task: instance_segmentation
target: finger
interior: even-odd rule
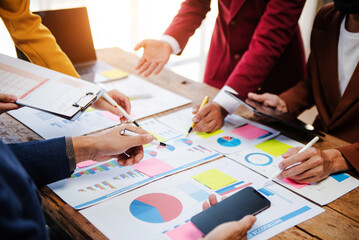
[[[141,58],[137,64],[137,67],[136,65],[135,70],[137,70],[141,68],[146,61],[144,58]]]
[[[151,64],[150,62],[146,61],[138,70],[138,74],[141,74],[149,68]]]
[[[158,64],[159,63],[154,63],[150,65],[150,66],[144,74],[145,77],[147,77],[151,75],[153,71],[157,68]]]
[[[125,128],[129,130],[137,133],[143,135],[150,134],[150,133],[141,128],[134,126],[130,124],[125,124],[123,125],[117,128],[119,128],[119,132],[120,131],[124,128]]]
[[[256,220],[256,217],[252,215],[248,215],[246,216],[239,221],[238,220],[239,227],[240,225],[239,229],[244,230],[242,231],[246,232],[252,227]]]
[[[248,93],[248,98],[254,100],[258,102],[262,102],[266,100],[267,99],[263,96],[264,94]]]
[[[192,112],[193,114],[197,114],[199,110],[200,105],[195,105],[194,107],[193,105]]]
[[[0,93],[0,102],[7,103],[13,103],[17,101],[17,97],[14,95]]]
[[[17,109],[21,107],[20,106],[14,103],[0,103],[0,111],[3,112],[4,112]]]
[[[143,146],[138,146],[140,147],[135,147],[134,150],[134,164],[137,163],[138,163],[143,159],[144,155],[143,150]]]
[[[287,152],[282,155],[283,158],[287,158],[299,152],[301,148],[299,147],[295,147],[297,148],[289,148],[287,151]]]
[[[134,48],[135,52],[136,51],[145,46],[145,42],[144,44],[145,40],[142,41],[136,44],[136,46]]]
[[[323,159],[319,156],[317,155],[310,158],[310,159],[303,163],[297,166],[294,166],[298,168],[292,170],[294,171],[301,172],[297,174],[291,173],[288,169],[288,174],[292,174],[291,178],[297,181],[302,181],[300,180],[316,176],[322,176],[323,170],[322,163],[323,165]]]
[[[206,116],[211,112],[211,106],[210,108],[208,104],[207,106],[203,107],[193,118],[192,121],[197,123],[201,121],[201,119],[202,119]]]
[[[155,70],[155,74],[157,75],[161,72],[165,65],[165,63],[159,63],[156,68]]]
[[[215,195],[216,194],[211,194],[208,199],[209,199],[209,203],[211,207],[212,206],[218,203],[218,201]]]
[[[283,170],[294,164],[298,163],[302,163],[307,160],[309,159],[316,154],[317,154],[317,150],[315,148],[311,148],[304,151],[305,152],[295,154],[290,157],[286,159],[285,159],[278,164],[278,167]]]
[[[204,121],[208,120],[210,121],[203,126],[203,128],[200,124],[200,129],[197,131],[209,133],[213,132],[215,128],[217,125],[217,120],[209,118],[206,117],[206,118],[201,121],[201,122]]]
[[[204,210],[209,208],[210,206],[208,202],[206,201],[204,201],[202,205],[202,209]]]
[[[294,179],[303,178],[299,176],[312,169],[320,165],[320,161],[321,157],[319,156],[314,156],[312,157],[298,165],[291,167],[288,169],[282,172],[278,177],[279,180],[290,177]]]

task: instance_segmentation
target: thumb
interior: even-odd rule
[[[199,109],[199,105],[195,105],[194,107],[193,105],[192,112],[194,114],[198,113]]]
[[[17,101],[17,97],[14,95],[4,94],[0,93],[0,102],[9,103],[15,103]]]
[[[240,229],[242,229],[246,232],[252,227],[256,220],[256,217],[252,215],[248,215],[246,216],[239,221],[238,222],[238,223],[240,227]]]
[[[137,51],[138,50],[142,47],[144,47],[144,40],[136,44],[135,48],[133,49]]]

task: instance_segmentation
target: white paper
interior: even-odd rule
[[[226,117],[224,126],[218,131],[218,134],[202,134],[192,131],[189,138],[221,153],[226,154],[237,152],[258,144],[274,137],[278,135],[280,132],[265,126],[243,118],[237,115],[231,115]],[[191,107],[186,109],[157,118],[158,120],[175,129],[185,135],[191,125],[193,116]],[[254,131],[259,131],[263,132],[261,136],[253,138],[254,134],[249,132],[241,136],[234,132],[242,127],[249,127],[249,126],[255,129]]]
[[[226,158],[217,160],[160,180],[120,196],[111,199],[102,203],[80,211],[87,219],[109,239],[169,239],[166,233],[183,224],[193,216],[202,210],[202,202],[207,199],[208,195],[216,192],[193,179],[192,177],[208,170],[216,169],[238,180],[238,186],[250,185],[255,188],[259,187],[266,179],[250,170],[231,160]],[[271,201],[271,207],[257,215],[257,220],[253,227],[248,231],[248,239],[267,239],[283,231],[315,216],[324,211],[324,210],[295,194],[278,185],[272,185],[260,191],[267,193],[266,197]],[[141,209],[136,207],[137,199],[144,196],[163,196],[162,194],[176,199],[181,203],[175,207],[169,206],[164,207],[168,212],[162,212],[161,215],[166,215],[170,212],[173,216],[167,220],[152,223],[149,221],[155,221],[154,216],[144,212],[141,213]],[[217,193],[217,198],[221,197]]]
[[[333,201],[359,186],[359,180],[350,176],[349,174],[339,173],[331,176],[319,182],[307,185],[299,184],[290,181],[289,183],[276,179],[274,181],[303,196],[323,206]],[[255,147],[252,147],[240,152],[228,155],[228,157],[265,176],[268,177],[278,170],[278,163],[283,160],[280,156],[276,157]],[[294,147],[302,147],[305,145],[281,135],[274,139]]]
[[[1,92],[7,94],[12,94],[18,97],[17,103],[23,105],[36,108],[70,117],[79,111],[79,107],[74,107],[73,104],[76,103],[83,107],[95,96],[101,91],[101,86],[97,85],[54,71],[42,67],[28,62],[6,56],[7,55],[0,54],[0,78]],[[91,95],[87,95],[87,93],[92,93]]]

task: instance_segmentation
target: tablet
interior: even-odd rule
[[[267,106],[259,102],[249,99],[244,99],[238,95],[231,92],[225,90],[225,92],[235,99],[237,101],[253,112],[258,115],[267,117],[271,119],[301,131],[313,135],[318,135],[323,137],[326,135],[316,130],[312,125],[304,123],[295,117],[287,113],[283,113],[279,114],[278,113],[274,108]]]

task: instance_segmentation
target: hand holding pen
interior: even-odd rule
[[[209,99],[208,95],[207,97],[206,95],[202,102],[200,106],[198,111],[199,111],[208,103]],[[186,137],[188,136],[193,129],[193,128],[196,124],[196,122],[192,122],[192,123],[186,135]]]

